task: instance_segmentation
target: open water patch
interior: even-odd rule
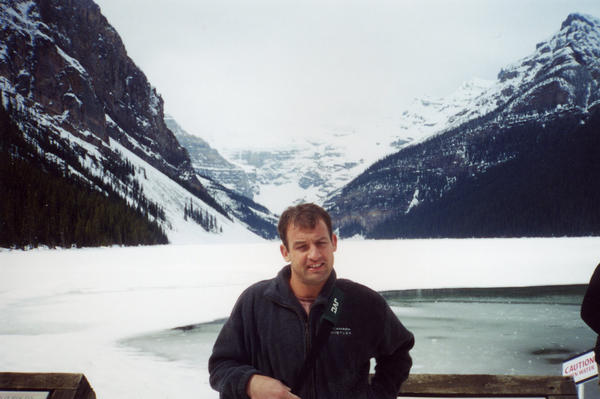
[[[580,305],[588,285],[554,285],[552,286],[497,287],[483,288],[460,288],[426,289],[396,290],[382,292],[381,295],[391,304],[408,304],[422,302],[459,302],[508,303],[513,304],[530,303],[560,304],[567,305]]]
[[[580,306],[585,290],[585,285],[571,286],[492,288],[390,291],[382,293],[403,324],[415,334],[416,342],[411,354],[413,358],[413,373],[496,374],[544,375],[560,375],[563,361],[594,346],[595,335],[580,318]],[[205,368],[215,340],[226,319],[221,319],[209,322],[177,327],[172,329],[150,333],[122,340],[121,344],[173,361],[180,361]]]

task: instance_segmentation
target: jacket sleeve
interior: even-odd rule
[[[597,333],[600,335],[600,263],[596,268],[591,278],[582,303],[581,312],[581,316],[585,323]]]
[[[408,377],[412,364],[412,360],[409,354],[410,349],[414,346],[414,337],[412,333],[406,329],[398,319],[389,306],[385,304],[386,308],[384,324],[383,335],[378,348],[378,354],[375,359],[376,360],[375,373],[371,381],[371,398],[396,398],[402,384]]]
[[[208,363],[208,368],[210,376],[209,380],[212,387],[220,393],[220,398],[225,399],[247,399],[246,388],[248,382],[251,376],[255,374],[261,374],[259,371],[250,365],[250,356],[247,349],[244,337],[243,299],[244,293],[235,305],[228,321],[224,325],[214,345],[212,353]]]

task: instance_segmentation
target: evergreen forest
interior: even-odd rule
[[[439,200],[421,204],[410,211],[376,226],[369,237],[376,238],[454,238],[596,236],[600,234],[600,129],[600,105],[591,110],[587,123],[581,124],[563,118],[550,126],[541,126],[535,122],[513,127],[507,134],[511,136],[510,142],[518,142],[522,150],[516,158],[474,177],[466,177],[457,182],[456,186]]]
[[[8,112],[0,106],[0,248],[28,248],[41,246],[56,247],[86,247],[90,246],[167,244],[168,240],[157,220],[165,217],[162,210],[154,204],[143,200],[143,193],[139,193],[138,207],[132,207],[109,185],[94,180],[94,186],[87,180],[70,171],[64,160],[57,163],[50,162],[40,155],[35,145],[25,139],[20,129],[11,119]]]

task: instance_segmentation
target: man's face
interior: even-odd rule
[[[333,270],[334,256],[337,246],[337,238],[334,233],[331,238],[324,220],[319,220],[314,229],[298,227],[292,224],[288,228],[287,233],[288,249],[282,244],[280,248],[283,256],[286,261],[290,262],[292,274],[290,283],[293,289],[299,288],[313,292],[320,290]]]

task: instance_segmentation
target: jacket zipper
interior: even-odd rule
[[[309,379],[308,383],[309,387],[309,392],[312,391],[312,398],[306,398],[309,399],[317,399],[315,379],[316,360],[315,358],[315,363],[310,373],[307,377]],[[311,337],[310,320],[310,313],[307,317],[305,325],[306,349],[305,360],[310,352],[311,341],[312,335]]]
[[[299,314],[298,310],[293,307],[288,305],[272,299],[274,303],[280,306],[289,310],[293,311],[300,320],[304,325],[305,347],[304,356],[305,360],[310,350],[311,343],[310,320],[310,313],[304,317],[304,314]],[[310,380],[310,385],[312,389],[312,398],[317,399],[315,377],[315,367],[311,372],[309,376]],[[310,399],[309,397],[305,399]]]
[[[305,351],[304,356],[305,354],[305,360],[310,350],[310,332],[309,323],[310,322],[306,321],[304,323],[305,330],[304,328],[305,344]]]

